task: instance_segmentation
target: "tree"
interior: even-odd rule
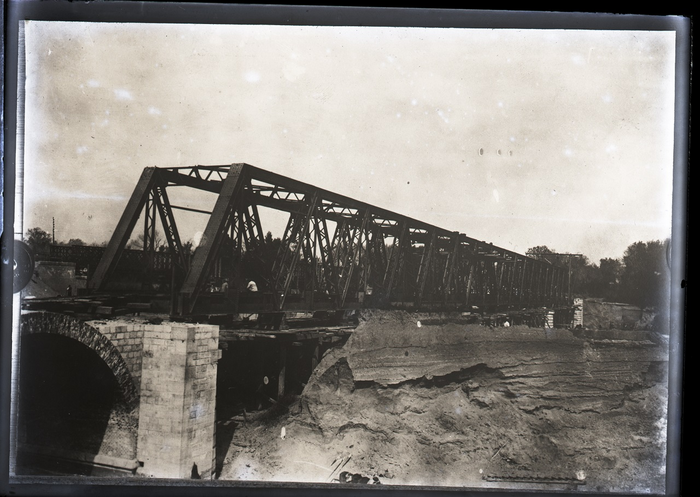
[[[643,307],[659,307],[664,305],[664,293],[668,291],[670,273],[666,259],[666,245],[669,241],[665,243],[658,240],[634,243],[627,248],[623,257],[623,267],[620,276],[620,300]]]
[[[572,292],[574,296],[587,297],[599,296],[601,287],[600,278],[600,271],[598,266],[590,263],[586,256],[569,256],[571,258],[571,268],[572,274],[571,278],[572,284]]]
[[[76,245],[80,246],[84,246],[85,244],[81,239],[77,238],[75,239],[70,239],[67,244],[70,246]]]
[[[155,251],[163,251],[167,249],[167,247],[162,236],[159,231],[156,230],[153,242]],[[144,234],[140,233],[135,240],[132,240],[126,247],[138,250],[143,250],[145,245],[144,238]]]
[[[50,251],[50,246],[52,242],[51,236],[45,231],[38,227],[36,227],[28,230],[25,237],[25,242],[31,247],[34,252],[35,256],[47,256]]]
[[[533,258],[541,260],[549,260],[545,258],[546,255],[555,253],[555,251],[550,249],[546,246],[538,246],[527,249],[526,255]]]
[[[619,293],[620,279],[623,268],[623,264],[620,259],[604,258],[600,260],[599,272],[600,274],[600,287],[599,296],[603,297],[608,300],[619,300]]]

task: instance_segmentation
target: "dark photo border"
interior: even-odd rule
[[[5,1],[2,15],[4,23],[3,54],[3,136],[0,145],[4,159],[2,181],[2,244],[0,366],[2,370],[0,425],[0,495],[150,495],[229,495],[318,496],[332,493],[338,495],[470,495],[474,494],[503,495],[553,495],[544,492],[402,486],[349,488],[338,486],[227,481],[135,480],[88,479],[73,477],[21,477],[9,475],[11,407],[10,387],[13,368],[17,367],[12,360],[13,293],[13,237],[22,236],[14,232],[14,192],[23,180],[16,175],[17,130],[22,130],[21,111],[18,107],[22,91],[18,86],[19,23],[24,20],[47,20],[156,23],[257,24],[360,26],[495,28],[532,28],[676,31],[675,140],[674,148],[673,213],[671,303],[671,354],[670,358],[666,495],[681,495],[682,470],[681,457],[683,388],[687,286],[688,169],[689,159],[691,26],[689,17],[658,15],[625,15],[576,12],[511,11],[369,7],[259,5],[183,2],[179,3],[115,1],[96,2],[42,1]]]

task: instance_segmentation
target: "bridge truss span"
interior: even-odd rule
[[[567,268],[535,259],[415,219],[246,164],[168,168],[145,168],[89,284],[93,290],[107,290],[116,265],[139,219],[144,219],[143,252],[155,252],[155,226],[160,219],[172,261],[173,314],[180,316],[204,314],[300,310],[343,309],[363,307],[497,312],[503,310],[567,305]],[[201,241],[192,255],[182,245],[174,212],[179,210],[192,211],[209,216]],[[167,192],[174,187],[184,187],[217,194],[212,211],[172,205]],[[260,213],[265,207],[288,217],[281,239],[266,237]],[[254,279],[258,292],[246,291],[246,281]]]

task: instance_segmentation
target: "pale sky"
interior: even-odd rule
[[[380,28],[31,22],[26,22],[25,185],[24,229],[38,226],[50,232],[55,217],[57,240],[80,238],[87,242],[108,240],[144,167],[247,163],[522,253],[532,246],[546,245],[560,252],[583,253],[596,263],[603,257],[620,257],[630,243],[670,237],[672,203],[675,43],[674,32],[522,30],[443,28]],[[176,213],[184,242],[204,229],[205,218]],[[214,200],[205,194],[202,198],[182,197],[177,204],[206,209]],[[280,237],[285,223],[263,217],[263,228]]]

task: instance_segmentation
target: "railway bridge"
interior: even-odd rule
[[[424,312],[451,312],[465,319],[503,319],[544,324],[546,314],[565,326],[571,322],[571,300],[567,269],[553,262],[529,257],[247,164],[144,169],[105,250],[63,251],[63,258],[90,256],[82,263],[88,274],[87,288],[77,296],[23,301],[18,436],[18,467],[43,467],[56,472],[80,466],[85,473],[122,472],[173,478],[214,478],[228,449],[217,428],[240,413],[279,403],[287,393],[298,392],[325,350],[346,340],[361,309],[402,309]],[[182,243],[177,213],[207,218],[201,239],[195,249]],[[213,195],[211,211],[170,201],[184,192]],[[126,247],[138,223],[142,221],[143,249],[139,258]],[[264,231],[265,220],[287,218],[283,235],[276,239]],[[156,225],[164,231],[167,247],[158,253]]]

